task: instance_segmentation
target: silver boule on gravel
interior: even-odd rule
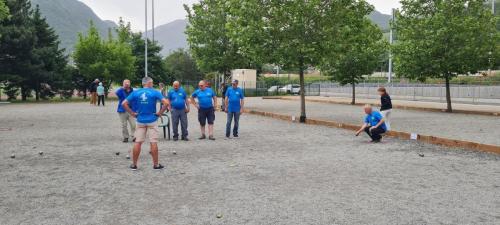
[[[126,155],[126,159],[130,159],[130,156],[128,155]]]
[[[120,152],[119,152],[114,153],[118,156],[119,154],[120,156]]]
[[[178,153],[175,151],[175,150],[171,153],[175,155]]]
[[[38,151],[40,152],[37,154],[42,155],[45,153],[43,151]]]
[[[10,158],[14,159],[15,157],[15,155],[13,154],[11,154]]]
[[[221,214],[217,214],[216,217],[218,218],[222,218],[224,216]]]
[[[417,154],[421,157],[424,157],[424,154],[422,153]]]

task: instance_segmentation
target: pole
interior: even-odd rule
[[[393,59],[392,58],[392,51],[390,51],[389,56],[389,60],[388,77],[388,83],[391,83],[393,70],[392,63]],[[392,9],[392,15],[390,33],[390,43],[391,47],[393,43],[393,28],[392,24],[394,23],[395,19],[395,9]]]
[[[492,12],[494,16],[495,14],[495,0],[492,0]]]
[[[152,0],[152,40],[154,43],[155,39],[155,0]]]
[[[148,29],[148,22],[147,24],[148,18],[148,9],[147,0],[145,0],[145,33],[144,31],[145,37],[145,77],[148,77],[148,40],[148,35],[147,33]]]

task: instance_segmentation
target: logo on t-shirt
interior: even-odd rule
[[[142,93],[142,96],[141,94],[140,98],[142,102],[146,102],[148,99],[146,95],[146,93]]]

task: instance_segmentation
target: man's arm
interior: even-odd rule
[[[225,109],[224,109],[226,113],[228,110],[228,97],[226,96],[223,101],[224,101],[224,105]]]
[[[380,126],[385,122],[385,118],[381,118],[379,122],[379,124],[378,122],[375,126],[371,127],[370,128],[370,129],[374,129],[379,127]]]
[[[188,113],[190,112],[190,102],[189,104],[190,99],[186,97],[185,102],[185,108],[186,106],[185,112]]]
[[[199,109],[199,107],[197,103],[198,102],[196,102],[194,97],[190,97],[191,103],[192,104],[193,104],[195,108]]]
[[[363,132],[366,127],[368,127],[368,123],[364,123],[361,127],[356,133],[355,135],[357,136],[362,132]]]
[[[165,98],[164,97],[161,101],[162,105],[162,107],[159,112],[158,112],[155,114],[159,117],[161,117],[166,110],[167,110],[170,105],[169,101]]]
[[[213,98],[214,104],[214,109],[217,109],[217,97],[215,94]]]
[[[137,117],[137,113],[133,112],[129,106],[129,104],[128,100],[125,99],[122,104],[123,107],[131,116],[136,117]]]
[[[241,105],[240,114],[243,114],[244,112],[244,99],[243,98],[239,101],[242,101],[240,103]]]

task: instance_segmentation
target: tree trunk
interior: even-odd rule
[[[352,98],[351,105],[355,105],[355,97],[356,99],[355,94],[355,84],[353,81],[352,86]]]
[[[35,97],[36,101],[39,101],[40,99],[40,85],[37,81],[35,91]]]
[[[22,87],[21,90],[22,101],[26,101],[27,100],[27,96],[26,91],[24,87]]]
[[[446,112],[450,112],[451,114],[452,110],[451,98],[450,85],[450,76],[446,75],[445,77],[446,85],[446,94],[447,108]]]
[[[306,121],[306,116],[305,97],[305,93],[304,74],[304,68],[303,61],[301,58],[300,67],[300,92],[299,90],[300,95],[301,109],[300,121],[301,123],[305,123]]]

